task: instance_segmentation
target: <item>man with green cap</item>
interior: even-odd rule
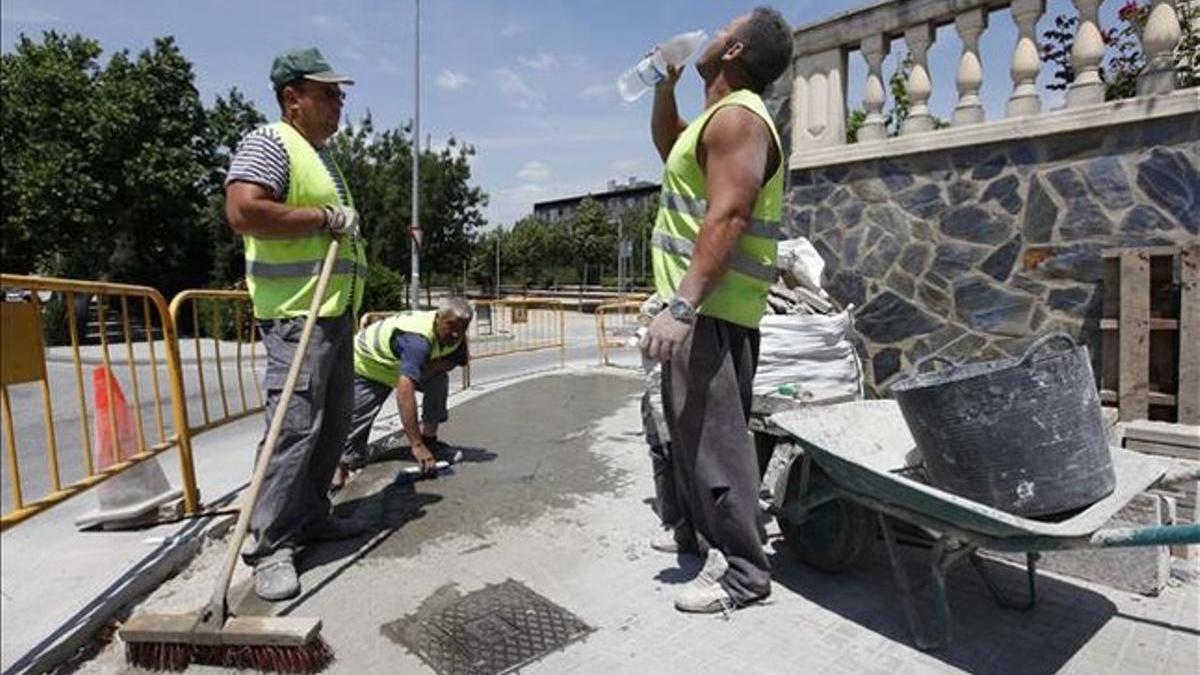
[[[349,432],[353,399],[355,314],[361,302],[367,267],[352,195],[325,144],[339,128],[344,93],[339,86],[353,81],[335,72],[316,48],[286,50],[274,60],[270,75],[282,120],[251,131],[239,144],[225,182],[227,220],[244,239],[247,284],[268,358],[265,378],[267,427],[275,413],[287,416],[251,518],[253,540],[243,555],[246,563],[254,567],[255,592],[263,599],[274,601],[293,597],[301,591],[292,556],[297,546],[309,542],[358,536],[366,529],[358,522],[332,518],[327,490]],[[335,236],[342,245],[287,411],[276,409],[299,340],[324,257]]]

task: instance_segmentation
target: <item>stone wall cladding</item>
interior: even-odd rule
[[[1182,244],[1200,240],[1200,115],[1187,115],[1045,137],[792,171],[785,222],[789,234],[809,237],[826,262],[824,285],[840,303],[854,304],[858,330],[873,367],[866,368],[875,394],[886,395],[887,387],[925,357],[936,354],[958,361],[996,358],[1021,353],[1035,335],[1058,328],[1072,333],[1098,352],[1098,323],[1103,300],[1103,248]]]

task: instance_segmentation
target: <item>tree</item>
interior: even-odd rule
[[[195,85],[191,64],[183,57],[172,37],[155,39],[153,47],[131,59],[127,51],[117,52],[97,79],[93,122],[89,129],[100,152],[95,161],[100,175],[106,178],[108,196],[100,211],[101,222],[94,248],[107,254],[106,271],[114,280],[146,283],[168,291],[206,284],[211,258],[202,219],[213,165],[212,144],[208,142],[208,120]]]
[[[91,232],[98,228],[100,206],[107,200],[105,183],[98,170],[99,141],[91,131],[100,45],[79,35],[68,37],[50,31],[39,44],[22,34],[13,53],[0,55],[0,155],[3,220],[0,229],[0,259],[5,272],[86,275],[88,258],[95,257]]]
[[[0,57],[3,85],[3,146],[4,178],[3,258],[4,270],[151,284],[168,294],[184,286],[203,285],[207,274],[209,254],[202,216],[213,165],[205,111],[194,86],[192,69],[171,38],[161,38],[133,59],[126,51],[116,53],[102,69],[97,61],[102,49],[94,40],[48,32],[40,43],[22,35],[14,52]]]
[[[398,270],[407,270],[410,264],[411,164],[411,125],[377,132],[370,113],[357,124],[353,124],[331,140],[331,151],[350,184],[362,221],[372,263],[387,265]],[[480,188],[471,185],[470,157],[474,154],[474,148],[451,138],[441,151],[425,150],[420,157],[421,179],[422,272],[458,280],[478,229],[485,223],[482,212],[488,198]]]

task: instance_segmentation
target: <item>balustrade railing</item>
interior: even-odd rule
[[[846,144],[848,54],[857,49],[866,63],[867,72],[861,105],[866,117],[858,132],[859,144],[888,140],[885,125],[886,80],[882,69],[893,40],[903,39],[912,63],[906,82],[911,108],[899,131],[900,137],[934,130],[934,120],[927,106],[934,88],[945,84],[931,82],[927,56],[941,26],[953,25],[962,43],[955,79],[957,98],[950,121],[951,127],[964,127],[988,121],[979,94],[983,79],[979,42],[992,14],[1008,8],[1018,31],[1010,62],[1012,89],[1004,112],[1007,119],[1040,114],[1044,108],[1035,82],[1043,66],[1036,30],[1037,22],[1046,13],[1046,0],[886,0],[797,29],[794,34],[792,107],[793,157]],[[1075,76],[1065,95],[1068,111],[1104,102],[1105,91],[1100,71],[1106,48],[1099,12],[1103,0],[1071,0],[1079,15],[1070,60]],[[1153,0],[1140,40],[1146,64],[1138,79],[1137,96],[1168,94],[1176,88],[1174,53],[1183,31],[1175,3],[1187,0]]]

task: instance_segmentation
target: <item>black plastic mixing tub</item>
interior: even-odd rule
[[[1021,358],[948,366],[934,372],[914,372],[893,386],[892,391],[923,458],[928,481],[936,487],[1018,515],[1041,516],[1072,511],[1094,503],[1112,492],[1116,482],[1087,350],[1065,333],[1053,333],[1037,339]]]

